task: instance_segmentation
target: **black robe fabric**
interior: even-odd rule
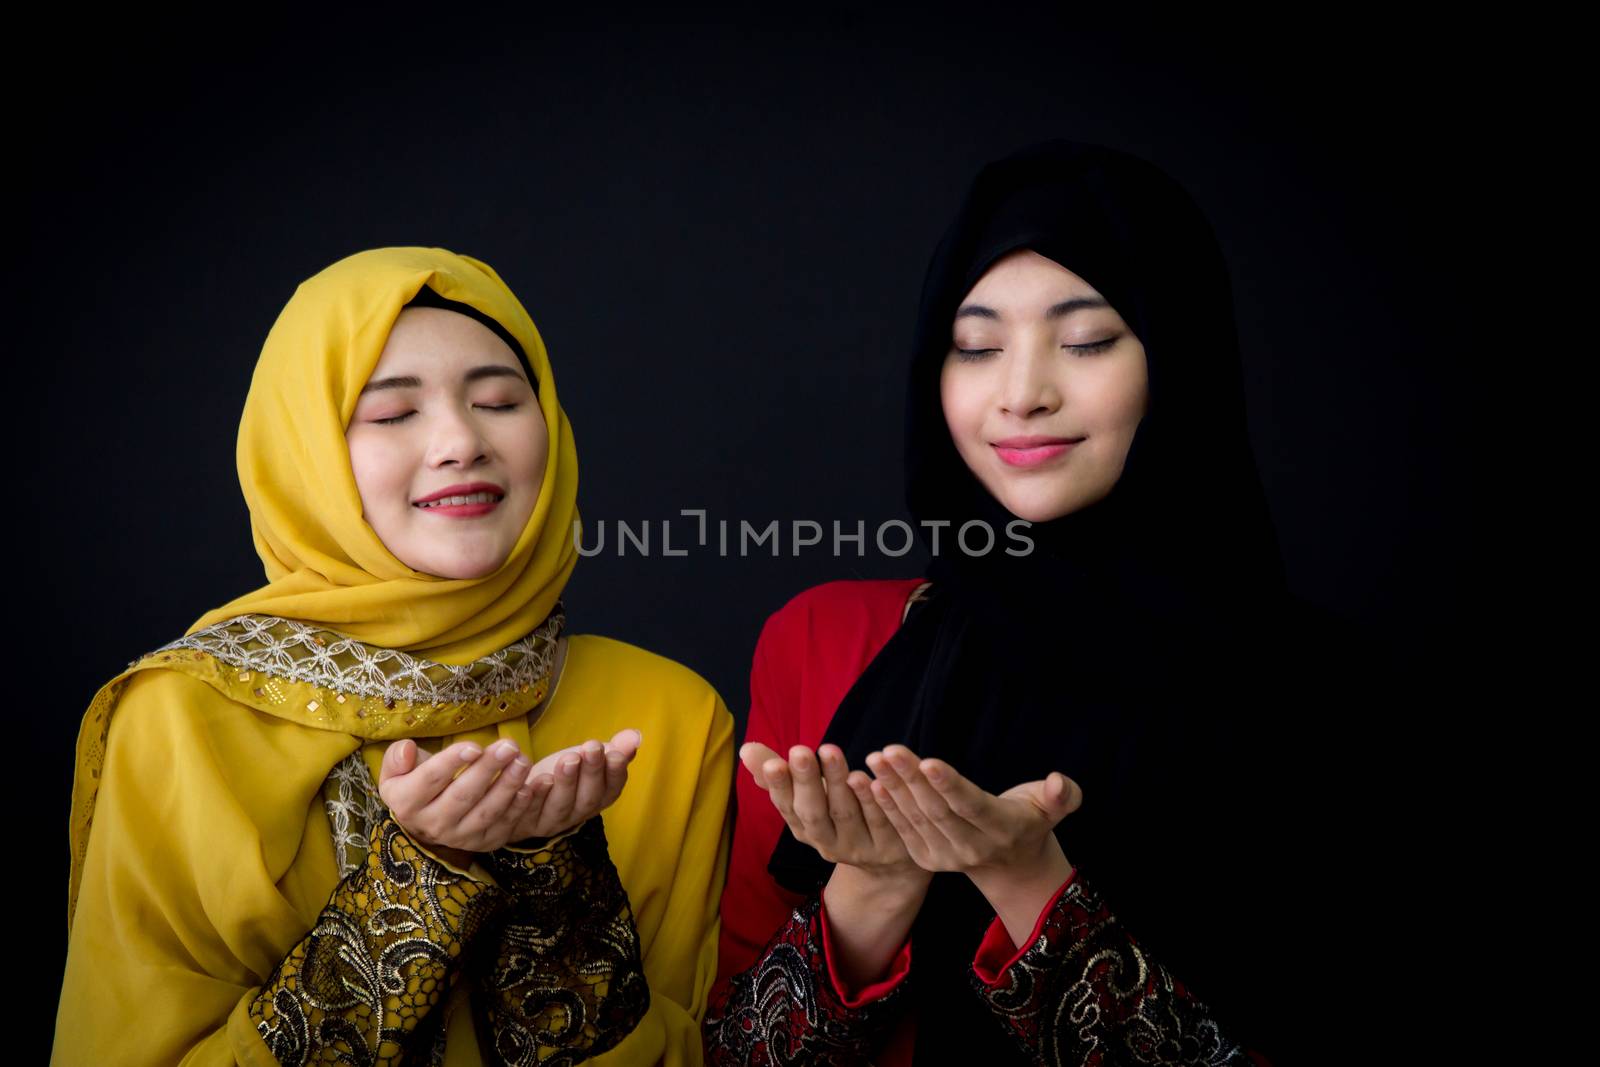
[[[1378,650],[1288,595],[1273,529],[1247,437],[1239,352],[1227,266],[1209,224],[1186,191],[1154,165],[1118,151],[1073,142],[1049,142],[991,164],[978,175],[926,274],[910,368],[906,466],[909,507],[918,522],[949,521],[929,573],[933,589],[845,696],[824,740],[842,746],[852,768],[889,742],[942,758],[992,793],[1062,770],[1084,789],[1084,805],[1056,828],[1066,854],[1141,944],[1211,1007],[1227,1035],[1271,1057],[1297,1063],[1326,1027],[1338,916],[1318,917],[1318,909],[1339,908],[1338,881],[1352,858],[1330,853],[1341,718],[1374,670]],[[937,388],[958,305],[990,264],[1019,248],[1032,249],[1081,276],[1112,304],[1146,348],[1150,398],[1120,479],[1104,500],[1026,531],[1036,544],[1029,555],[966,555],[950,534],[979,518],[1000,536],[1013,519],[961,462],[944,423]],[[968,966],[994,911],[962,874],[937,874],[911,935],[918,1063],[1025,1062],[969,987]],[[785,830],[769,868],[783,885],[809,893],[825,882],[830,866]]]

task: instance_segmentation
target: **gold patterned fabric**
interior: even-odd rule
[[[513,899],[497,938],[497,952],[482,983],[492,992],[483,1009],[489,1032],[488,1044],[501,1062],[515,1067],[575,1063],[611,1048],[632,1029],[648,1007],[650,994],[641,969],[638,938],[629,903],[610,860],[602,821],[594,817],[576,831],[533,849],[504,848],[486,858],[485,864]]]
[[[503,902],[504,894],[493,885],[454,873],[418,849],[390,817],[374,825],[363,866],[340,883],[309,935],[284,958],[249,1006],[249,1015],[266,1046],[283,1067],[317,1064],[365,1064],[382,1067],[431,1062],[442,1023],[436,1012],[462,965],[464,953]]]

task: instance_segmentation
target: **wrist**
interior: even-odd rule
[[[999,912],[1004,906],[1036,900],[1047,901],[1074,872],[1054,834],[1049,834],[1037,854],[995,865],[969,870],[969,878]]]
[[[464,871],[473,864],[477,857],[476,853],[456,848],[432,843],[406,830],[408,836],[420,851],[434,859]]]
[[[918,910],[931,882],[932,874],[914,865],[874,868],[859,867],[843,863],[836,863],[823,895],[837,901],[846,898],[863,909],[889,913]]]

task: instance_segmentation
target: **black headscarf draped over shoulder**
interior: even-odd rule
[[[1295,708],[1297,646],[1275,537],[1247,438],[1240,359],[1227,267],[1212,229],[1190,195],[1152,163],[1104,147],[1060,141],[1032,147],[991,164],[978,174],[925,276],[911,364],[906,463],[908,502],[926,540],[945,525],[929,575],[933,589],[844,697],[824,740],[840,745],[853,768],[886,744],[902,742],[922,756],[938,756],[993,793],[1061,770],[1083,786],[1085,803],[1056,829],[1065,852],[1134,935],[1252,1045],[1270,1053],[1278,1024],[1287,1025],[1278,955],[1299,869],[1282,852],[1297,813],[1282,777],[1292,765],[1277,728]],[[984,489],[955,451],[939,403],[939,373],[950,351],[954,313],[975,282],[1004,254],[1029,248],[1079,275],[1114,307],[1145,347],[1150,399],[1120,478],[1107,498],[1026,531],[1036,547],[1027,555],[1008,554],[1004,528],[1016,519]],[[919,1062],[1008,1062],[1010,1039],[971,992],[967,970],[994,911],[963,875],[939,874],[912,933]],[[785,830],[770,865],[781,884],[806,893],[825,881],[830,866]],[[976,557],[957,547],[955,532],[978,519],[998,534],[996,549]]]

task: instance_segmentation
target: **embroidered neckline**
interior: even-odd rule
[[[180,650],[202,652],[231,667],[313,685],[348,696],[425,705],[481,703],[510,692],[527,689],[550,677],[557,643],[566,622],[562,606],[558,603],[543,624],[519,641],[468,664],[450,666],[399,650],[369,645],[342,634],[283,617],[250,614],[221,622],[163,645],[130,664],[130,668],[151,657]]]

